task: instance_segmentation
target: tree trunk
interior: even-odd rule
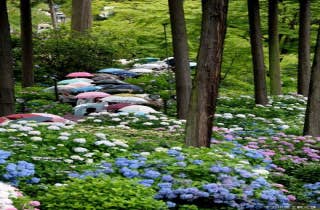
[[[198,54],[197,66],[197,70],[194,82],[188,113],[186,129],[186,144],[190,146],[195,146],[199,147],[204,146],[209,147],[212,131],[212,125],[216,106],[221,70],[222,58],[224,41],[226,30],[226,24],[228,5],[228,0],[202,0],[202,24],[200,46]]]
[[[281,90],[280,57],[279,43],[278,24],[278,0],[269,0],[269,11],[268,20],[269,28],[268,26],[269,38],[269,61],[270,83],[270,94],[273,95],[279,95],[281,94]]]
[[[176,91],[177,101],[177,111],[179,119],[186,119],[187,115],[191,91],[191,78],[189,64],[188,48],[186,26],[184,16],[183,4],[183,0],[168,0],[170,16],[173,45],[175,68]]]
[[[304,128],[304,135],[320,136],[320,85],[319,80],[320,82],[320,24],[319,26],[317,39],[314,58],[312,68],[311,78],[309,92],[308,100],[305,119]]]
[[[13,63],[11,51],[10,34],[10,29],[7,11],[6,1],[0,1],[0,58],[0,112],[0,116],[2,116],[14,113],[15,111],[14,91],[13,72],[12,67]]]
[[[91,2],[91,0],[72,0],[72,13],[71,28],[74,32],[75,31],[82,33],[85,32],[89,29],[91,28],[92,24]]]
[[[31,11],[31,7],[30,0],[20,0],[21,23],[21,31],[22,53],[22,87],[26,87],[33,86],[34,82],[33,65],[33,59],[32,38],[32,30]]]
[[[57,27],[57,23],[56,14],[55,12],[53,0],[48,0],[49,9],[51,17],[51,18],[53,29],[56,29]]]
[[[260,104],[264,105],[268,103],[267,95],[266,82],[264,64],[264,58],[262,42],[261,38],[262,38],[260,27],[259,0],[248,0],[248,12],[249,16],[250,36],[251,47],[253,66],[254,77],[255,95],[255,100],[256,104]]]
[[[310,7],[310,0],[300,0],[300,4],[299,31],[299,39],[298,62],[298,93],[304,95],[304,96],[308,96],[308,94],[310,79],[311,70],[310,65],[310,24],[311,20]]]

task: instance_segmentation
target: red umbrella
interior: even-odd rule
[[[107,111],[112,111],[110,112],[118,111],[118,110],[127,106],[129,106],[133,104],[125,103],[119,103],[115,104],[109,105],[106,107]]]
[[[96,91],[98,92],[87,92],[81,93],[75,96],[75,98],[82,99],[98,98],[102,98],[110,96],[111,95],[103,92]]]
[[[27,118],[39,116],[40,115],[29,113],[25,113],[21,114],[13,114],[5,116],[4,117],[9,119],[11,120],[15,120],[23,118]]]
[[[80,77],[92,77],[96,76],[88,72],[74,72],[73,73],[69,73],[69,74],[65,76],[71,78]]]
[[[4,122],[8,121],[8,119],[4,117],[0,117],[0,124],[4,123]]]

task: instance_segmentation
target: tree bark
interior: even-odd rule
[[[320,24],[319,26],[316,45],[314,58],[312,68],[310,85],[306,112],[304,127],[304,135],[320,136],[320,85],[319,80],[320,82]]]
[[[22,53],[22,87],[26,87],[33,86],[34,82],[33,65],[33,59],[32,38],[32,28],[31,11],[31,7],[30,0],[20,0],[21,24],[21,31]]]
[[[278,22],[278,13],[279,15],[278,6],[278,0],[269,0],[269,9],[268,22],[269,28],[268,26],[269,38],[269,61],[270,83],[270,94],[273,95],[280,95],[281,93],[281,83],[280,62],[280,56],[279,43]]]
[[[191,93],[191,78],[189,64],[188,47],[187,38],[186,25],[184,15],[183,4],[183,0],[168,0],[169,9],[171,25],[173,49],[174,53],[175,69],[176,91],[177,101],[177,111],[179,119],[186,119],[188,111],[189,102]]]
[[[12,67],[13,61],[11,52],[10,33],[10,29],[7,11],[6,1],[0,1],[0,58],[0,112],[0,116],[11,114],[15,112],[14,90],[13,73]]]
[[[255,103],[264,105],[268,103],[267,95],[266,82],[264,64],[264,58],[262,42],[261,38],[262,38],[260,27],[259,0],[248,0],[249,28],[250,26],[250,37],[252,57],[253,65],[254,78],[255,96]]]
[[[202,0],[202,24],[200,45],[197,62],[197,70],[193,86],[192,94],[189,107],[186,129],[186,145],[199,147],[204,146],[209,147],[212,131],[212,125],[217,101],[220,78],[224,42],[226,30],[226,24],[228,5],[228,0]]]
[[[75,31],[82,33],[87,31],[91,28],[92,24],[92,19],[91,4],[91,0],[72,0],[72,13],[71,28],[74,32]]]
[[[48,0],[48,4],[51,17],[51,18],[53,29],[56,29],[57,27],[57,23],[56,14],[55,12],[53,0]]]
[[[299,39],[298,62],[298,93],[304,95],[304,96],[308,96],[308,94],[310,79],[311,70],[310,65],[310,24],[311,20],[310,5],[310,0],[300,0],[300,6],[299,15],[300,13],[299,22]]]

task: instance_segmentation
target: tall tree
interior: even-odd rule
[[[279,13],[278,8],[278,0],[269,0],[268,26],[269,38],[269,63],[270,85],[270,94],[273,95],[280,95],[281,93],[281,84],[280,63],[280,56],[279,43],[278,22],[278,17]]]
[[[91,28],[92,22],[91,2],[91,0],[72,0],[72,13],[71,28],[73,31],[84,32]]]
[[[2,116],[14,113],[15,108],[14,103],[14,91],[13,72],[12,67],[13,63],[11,51],[10,36],[10,29],[7,11],[6,1],[0,1],[0,76],[0,116]]]
[[[22,87],[28,87],[33,85],[34,83],[33,61],[33,57],[32,38],[32,26],[31,11],[31,7],[30,0],[20,0],[20,7],[21,17],[20,15],[21,23],[21,31],[22,53]]]
[[[186,129],[186,145],[201,147],[199,146],[210,146],[210,140],[212,132],[212,127],[213,119],[216,107],[216,103],[218,95],[218,91],[220,79],[221,69],[224,41],[226,32],[226,23],[228,7],[228,0],[202,0],[202,25],[200,43],[197,62],[198,64],[194,82],[192,92],[188,113]]]
[[[304,127],[304,135],[320,136],[320,85],[319,80],[320,82],[320,24],[319,26],[316,45],[313,63],[312,68],[310,84],[309,91],[307,106]]]
[[[298,93],[304,95],[304,96],[308,96],[308,94],[310,79],[311,70],[310,65],[310,25],[311,21],[310,4],[310,0],[300,0],[299,19],[299,38],[298,61]]]
[[[184,15],[183,0],[168,0],[169,9],[172,35],[175,66],[176,91],[177,99],[177,111],[179,119],[186,119],[187,115],[191,91],[191,78],[189,64],[188,48],[186,27]]]
[[[248,0],[248,11],[249,19],[250,37],[251,47],[253,66],[254,79],[255,95],[255,103],[264,105],[268,103],[267,94],[266,83],[264,63],[264,58],[262,42],[262,37],[260,27],[260,23],[259,0]]]
[[[48,0],[48,4],[51,17],[52,25],[55,30],[57,27],[57,21],[56,14],[54,6],[53,0]]]

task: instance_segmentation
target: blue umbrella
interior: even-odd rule
[[[94,91],[102,89],[102,87],[98,86],[88,86],[86,87],[75,88],[71,89],[72,94],[73,93],[78,93],[85,92]]]
[[[104,68],[106,69],[102,69],[97,72],[102,73],[113,73],[117,72],[126,71],[124,69],[116,68]]]
[[[126,77],[135,77],[139,76],[139,74],[129,71],[121,69],[115,68],[107,68],[105,69],[100,70],[97,72],[102,73],[107,73],[119,76]]]

